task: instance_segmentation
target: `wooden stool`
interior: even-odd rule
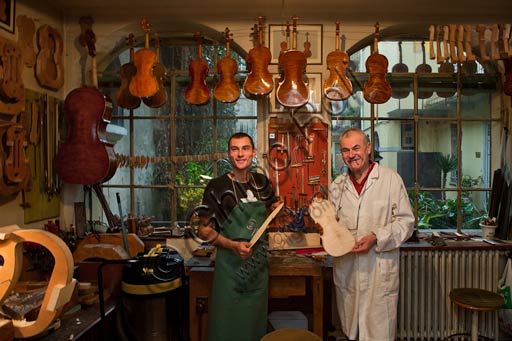
[[[297,328],[285,328],[283,329],[279,329],[267,334],[262,337],[261,341],[322,341],[322,339],[317,335],[305,329]]]
[[[476,288],[458,288],[452,290],[449,295],[452,302],[460,307],[470,309],[472,313],[471,340],[476,341],[478,340],[478,311],[494,311],[503,306],[505,302],[503,297],[493,292]]]

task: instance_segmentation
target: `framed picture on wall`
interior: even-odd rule
[[[297,43],[296,50],[304,51],[306,55],[308,64],[322,64],[322,35],[323,25],[318,25],[306,24],[304,25],[297,25]],[[286,43],[288,49],[292,49],[293,37],[293,33],[290,25],[290,30],[289,45],[288,42],[286,30],[286,25],[281,25],[269,24],[269,39],[268,41],[272,56],[271,64],[277,64],[281,49],[281,44]]]
[[[15,11],[15,0],[0,0],[0,28],[1,28],[9,32],[14,33],[14,29],[15,25],[14,21]]]
[[[305,73],[304,76],[304,81],[308,87],[309,93],[309,99],[308,103],[298,109],[296,112],[321,112],[322,108],[322,73]],[[268,112],[273,113],[285,112],[289,109],[278,102],[276,98],[276,93],[280,76],[280,74],[273,74],[274,86],[273,90],[269,96],[269,108]]]

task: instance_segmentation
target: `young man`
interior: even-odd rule
[[[330,186],[330,199],[336,210],[337,216],[352,233],[356,239],[356,243],[351,252],[343,256],[334,258],[333,269],[333,276],[336,289],[336,300],[343,331],[350,340],[395,340],[399,281],[399,245],[412,235],[415,220],[406,190],[401,177],[394,171],[370,160],[371,143],[362,130],[353,128],[346,131],[340,137],[341,150],[343,159],[348,168],[348,174],[343,174],[337,177]]]
[[[231,172],[211,180],[205,190],[203,198],[203,210],[200,214],[202,225],[199,232],[203,239],[208,240],[217,247],[212,298],[208,332],[208,339],[221,341],[238,340],[260,340],[267,330],[268,274],[266,255],[265,233],[251,249],[249,241],[252,236],[268,216],[267,209],[276,201],[270,181],[262,174],[251,172],[252,162],[256,152],[252,138],[244,133],[236,133],[229,138],[228,152],[232,167]]]

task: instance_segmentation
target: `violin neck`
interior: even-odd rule
[[[91,57],[92,61],[91,60],[92,68],[92,85],[96,88],[98,88],[98,83],[97,70],[96,57],[95,55]]]

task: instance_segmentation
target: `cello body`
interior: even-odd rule
[[[117,167],[113,145],[106,141],[106,127],[111,114],[111,109],[102,93],[96,87],[82,87],[73,90],[66,97],[64,104],[64,118],[68,126],[68,135],[65,140],[60,146],[54,162],[55,169],[61,180],[67,183],[90,185],[107,181],[114,175]]]

